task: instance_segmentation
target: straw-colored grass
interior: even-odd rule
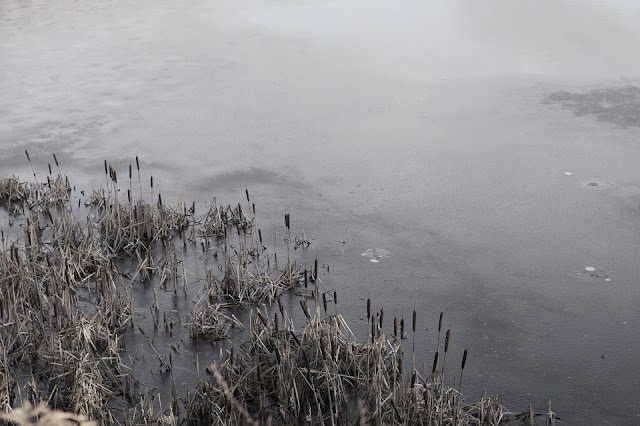
[[[550,422],[556,421],[552,411],[507,413],[499,399],[483,396],[478,402],[466,402],[460,393],[461,375],[457,389],[444,384],[450,330],[447,334],[443,353],[438,345],[432,371],[416,371],[414,349],[406,361],[404,321],[394,320],[394,339],[388,339],[383,332],[384,310],[372,313],[370,300],[366,303],[370,335],[359,341],[339,313],[329,314],[327,304],[332,300],[337,306],[337,293],[321,288],[317,259],[311,268],[300,268],[290,253],[310,245],[305,235],[291,238],[291,215],[285,214],[286,266],[276,268],[277,243],[272,252],[264,245],[262,231],[255,226],[255,209],[246,190],[248,208],[219,205],[215,198],[200,215],[183,201],[169,208],[151,186],[152,204],[143,199],[138,158],[136,164],[140,196],[134,195],[133,166],[129,167],[129,184],[118,183],[118,172],[105,162],[106,187],[92,191],[83,204],[71,205],[72,187],[54,155],[58,175],[50,170],[45,182],[22,182],[15,176],[0,179],[0,204],[9,210],[11,233],[2,233],[0,260],[0,406],[1,420],[13,424],[90,424],[144,424],[173,425],[179,422],[215,424],[420,424],[491,425],[534,420],[542,416]],[[157,329],[160,316],[157,288],[189,295],[185,255],[198,256],[200,252],[205,276],[185,322],[192,340],[226,340],[232,328],[245,330],[233,313],[240,306],[253,306],[244,342],[222,353],[186,396],[176,388],[172,355],[160,353],[142,326],[133,327],[132,285],[152,283],[155,303],[148,308]],[[159,394],[141,393],[135,375],[123,360],[125,333],[133,333],[145,340],[160,363],[160,374],[170,375],[174,400],[162,402]],[[285,311],[279,297],[299,297],[305,323],[298,329],[294,324],[294,316]],[[271,315],[265,304],[271,305],[277,300],[279,310]],[[174,323],[165,315],[165,326],[170,334]],[[415,339],[417,318],[414,311],[412,330]],[[206,268],[212,258],[219,269]]]

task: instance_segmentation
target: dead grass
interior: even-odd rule
[[[373,313],[367,305],[370,336],[358,341],[340,313],[328,314],[328,293],[320,291],[317,260],[312,268],[299,268],[291,252],[310,245],[305,235],[291,238],[291,215],[285,214],[287,262],[281,269],[276,268],[276,243],[272,253],[263,242],[262,231],[255,226],[255,208],[246,192],[249,209],[219,205],[215,198],[198,217],[195,204],[178,203],[175,208],[168,207],[150,185],[153,203],[143,201],[139,162],[136,157],[140,196],[133,195],[133,169],[130,165],[128,185],[118,184],[117,172],[105,162],[106,187],[92,191],[83,205],[71,205],[70,196],[73,190],[54,155],[59,174],[53,176],[51,166],[45,182],[22,182],[15,176],[0,179],[0,204],[9,210],[12,233],[2,234],[0,257],[0,407],[1,419],[11,424],[144,424],[173,425],[181,422],[215,424],[416,424],[495,425],[543,418],[552,424],[556,419],[552,411],[507,413],[499,399],[482,396],[479,402],[466,402],[457,389],[445,385],[444,366],[448,350],[449,330],[443,354],[437,352],[432,372],[416,371],[413,344],[409,360],[405,360],[403,319],[398,340],[398,319],[394,319],[394,339],[388,339],[382,331],[384,311]],[[203,262],[213,259],[220,269],[208,269],[186,323],[192,340],[216,341],[229,337],[231,328],[245,329],[233,312],[240,306],[253,306],[245,342],[223,352],[189,393],[181,398],[176,387],[172,356],[158,352],[142,326],[133,327],[132,284],[151,283],[176,295],[189,292],[184,256],[200,250]],[[141,393],[134,375],[123,359],[125,333],[140,333],[161,363],[161,373],[170,375],[174,400],[161,402],[159,394]],[[279,298],[303,296],[299,301],[306,321],[297,329],[293,316],[285,310]],[[154,325],[158,329],[160,310],[156,287],[150,312]],[[277,300],[279,310],[270,317],[267,307]],[[125,273],[119,268],[124,258],[133,267]],[[164,312],[164,324],[170,334],[173,324]],[[436,368],[439,354],[443,361],[442,368]]]

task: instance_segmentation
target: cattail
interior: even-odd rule
[[[326,293],[323,292],[322,297],[323,301],[323,305],[325,313],[326,315],[327,309],[327,304]]]
[[[277,311],[274,315],[274,319],[275,331],[276,335],[278,334],[279,330],[279,323],[278,319],[278,315]]]
[[[52,173],[51,165],[52,164],[48,163],[48,168],[50,176]]]
[[[338,304],[337,291],[334,291],[334,295],[333,293],[334,299],[334,304],[336,305]]]
[[[59,164],[55,153],[53,153],[53,156],[56,166],[59,167]]]
[[[108,175],[107,160],[105,159],[104,161],[105,175]]]
[[[434,358],[432,370],[432,374],[434,374],[437,368],[439,354],[440,353],[436,351]]]
[[[136,165],[138,173],[140,171],[139,160],[138,156],[136,156]]]
[[[255,203],[252,203],[252,210],[254,217],[256,213],[255,204]]]
[[[284,317],[284,308],[282,303],[279,297],[277,300],[279,309],[282,316]]]
[[[131,181],[132,178],[132,166],[133,165],[129,164],[129,177]]]
[[[316,257],[314,264],[314,282],[317,281],[318,273],[318,261]]]
[[[413,322],[412,327],[414,334],[416,331],[416,323],[417,315],[415,309],[413,312]]]
[[[397,338],[398,326],[398,322],[397,317],[394,317],[394,337]]]
[[[368,321],[371,315],[370,314],[371,302],[369,297],[367,300],[367,317]]]
[[[248,189],[245,189],[247,201],[249,202],[250,200]]]
[[[259,240],[261,245],[263,244],[262,234],[261,229],[258,229]]]
[[[441,312],[440,315],[439,319],[438,332],[440,332],[442,327],[443,316],[443,312]]]
[[[463,370],[464,370],[466,362],[467,356],[467,349],[465,349],[463,355],[462,363],[461,368]]]
[[[306,268],[304,271],[304,283],[306,289],[308,286],[308,272]]]
[[[131,192],[128,188],[127,190],[128,202],[131,203]]]
[[[268,327],[268,322],[258,310],[257,315],[258,317],[265,327]]]
[[[405,324],[404,319],[401,319],[400,324],[401,333],[400,331],[401,339],[404,339],[405,337],[405,333],[404,328],[405,330]]]
[[[290,216],[287,212],[287,214],[285,214],[285,224],[287,229],[290,229]]]
[[[384,311],[385,310],[381,309],[379,319],[379,326],[381,330],[383,327],[383,321]]]
[[[28,160],[30,163],[30,157],[28,152],[25,148],[25,153]]]
[[[151,176],[150,179],[150,183],[152,190],[153,188],[153,176]]]
[[[448,349],[450,338],[450,330],[451,329],[447,330],[445,342],[445,354],[448,350]]]
[[[304,313],[308,320],[310,320],[310,315],[306,301],[304,299],[300,299],[300,304],[302,308]]]

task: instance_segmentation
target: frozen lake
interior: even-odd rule
[[[115,1],[6,0],[0,3],[0,173],[30,177],[24,149],[43,172],[55,151],[77,187],[101,186],[103,159],[125,168],[137,154],[167,200],[205,201],[215,195],[224,203],[237,203],[248,187],[263,223],[281,226],[283,214],[291,212],[292,227],[307,234],[315,257],[331,267],[323,282],[342,296],[344,316],[365,328],[365,299],[395,316],[416,309],[425,337],[417,343],[426,364],[432,360],[439,312],[444,311],[456,360],[466,348],[470,349],[463,391],[473,399],[483,391],[503,394],[506,407],[516,411],[549,398],[565,424],[632,424],[640,422],[640,273],[638,269],[640,221],[640,4],[630,1],[421,1],[301,0],[228,2],[197,0],[187,3],[167,0]]]

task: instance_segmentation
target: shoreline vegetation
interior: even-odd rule
[[[560,424],[549,402],[517,413],[505,410],[499,397],[482,396],[473,402],[463,396],[463,375],[468,352],[453,354],[448,351],[451,331],[442,329],[442,312],[431,368],[416,368],[415,350],[408,337],[415,336],[417,316],[415,310],[410,327],[403,318],[385,318],[383,309],[375,313],[367,299],[368,338],[358,339],[339,312],[338,293],[323,286],[318,275],[318,263],[302,266],[291,256],[296,249],[310,246],[306,236],[292,236],[289,213],[286,217],[279,255],[286,258],[286,266],[277,268],[278,237],[271,251],[255,221],[255,206],[246,190],[246,206],[223,206],[214,199],[204,207],[179,202],[175,208],[166,205],[160,193],[154,193],[153,176],[143,190],[139,159],[129,166],[127,176],[119,182],[117,170],[104,161],[105,185],[86,194],[73,188],[54,155],[45,178],[39,178],[32,165],[33,180],[25,182],[14,176],[0,178],[0,206],[8,216],[1,232],[0,275],[0,421],[6,424],[79,425],[119,424],[127,425],[226,424],[379,425],[385,424],[436,425]],[[174,323],[160,307],[157,290],[186,296],[189,290],[184,258],[195,254],[201,259],[215,258],[215,269],[203,269],[202,288],[196,291],[192,311],[175,324],[186,327],[193,341],[215,341],[231,338],[232,330],[243,330],[243,342],[220,351],[220,356],[208,366],[193,365],[198,379],[189,389],[177,389],[173,353],[155,349],[152,331],[171,335]],[[125,357],[127,337],[133,333],[151,349],[146,356],[171,383],[172,401],[163,401],[140,382],[130,361]],[[151,306],[134,306],[133,287],[148,284],[155,297]],[[300,312],[287,312],[280,298],[299,299]],[[138,323],[136,314],[142,310],[151,318],[153,330]],[[244,325],[234,314],[240,306],[251,310]],[[456,376],[449,380],[451,365],[457,365]],[[79,195],[77,204],[71,201],[71,194]]]

